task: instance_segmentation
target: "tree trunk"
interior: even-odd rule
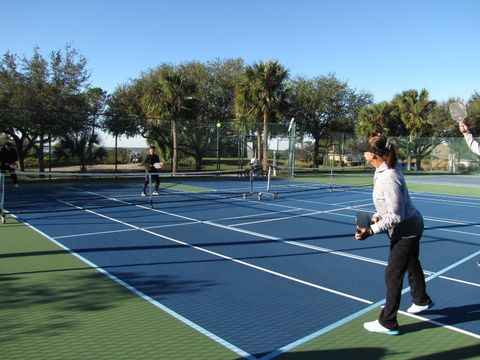
[[[411,144],[413,139],[411,134],[410,136],[409,139],[408,147],[407,162],[407,170],[410,171],[411,169]]]
[[[416,161],[416,171],[420,171],[421,169],[421,164],[422,158],[419,156],[417,156],[415,157]]]
[[[178,162],[177,153],[177,139],[176,128],[176,124],[175,120],[172,120],[172,148],[173,146],[172,153],[172,173],[176,173],[177,171]]]
[[[115,172],[117,172],[118,156],[118,134],[115,134]]]
[[[44,136],[42,132],[39,137],[39,143],[37,155],[38,157],[39,168],[39,172],[44,172],[45,170],[44,148]]]
[[[197,171],[201,171],[202,169],[202,164],[203,156],[199,154],[196,154],[195,157],[195,170]]]
[[[26,156],[24,148],[22,139],[19,138],[15,136],[16,137],[13,137],[16,147],[17,154],[20,168],[21,171],[25,171],[25,158]]]
[[[314,144],[313,155],[313,159],[314,167],[316,167],[316,169],[319,165],[319,160],[318,158],[319,146],[320,148],[319,143],[320,139],[316,138],[315,139]]]
[[[264,113],[263,132],[263,170],[267,172],[268,172],[268,165],[269,167],[268,158],[268,125],[270,121],[270,114],[268,111]]]
[[[49,146],[48,144],[49,148],[48,160],[49,168],[49,172],[51,172],[52,168],[52,138],[50,134],[48,140]]]
[[[258,127],[257,130],[257,147],[255,156],[259,162],[262,158],[261,149],[261,137],[262,131],[260,127]]]
[[[22,140],[14,138],[15,144],[15,145],[17,148],[18,163],[20,164],[20,171],[25,171],[25,151],[23,148]]]

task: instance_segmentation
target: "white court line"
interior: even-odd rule
[[[128,232],[136,230],[134,229],[121,229],[119,230],[113,230],[96,232],[84,233],[67,235],[57,236],[52,237],[52,238],[57,239],[62,239],[69,238],[86,236],[90,236],[106,234],[118,233],[123,232]]]
[[[365,200],[366,199],[362,199],[360,200],[356,200],[348,201],[340,202],[332,204],[333,205],[337,205],[335,206],[349,204],[353,203],[364,202]]]
[[[290,219],[301,217],[306,217],[321,214],[326,214],[338,211],[355,209],[364,206],[369,206],[367,205],[359,205],[354,207],[350,206],[327,210],[322,210],[314,211],[309,213],[293,215],[290,216],[280,217],[273,219],[267,219],[249,222],[243,223],[234,224],[233,226],[242,226],[261,223],[268,222],[280,221]]]
[[[456,195],[440,194],[436,194],[421,192],[412,192],[409,194],[417,196],[422,196],[425,198],[431,198],[436,199],[440,198],[455,199],[459,199],[475,201],[479,201],[479,200],[477,196],[468,196]]]
[[[215,219],[215,221],[219,221],[234,220],[246,218],[259,217],[273,215],[281,213],[297,211],[308,211],[308,210],[301,208],[297,208],[295,209],[291,209],[279,211],[271,211],[259,214],[253,214],[240,216],[230,217],[221,218]]]
[[[125,282],[99,266],[65,246],[37,228],[22,220],[14,215],[9,214],[14,217],[20,222],[26,225],[31,229],[38,233],[75,257],[110,279],[114,281],[161,310],[213,340],[222,345],[228,349],[249,360],[256,360],[256,358],[250,354],[225,340],[197,324],[186,318],[139,290]]]
[[[415,318],[422,321],[431,323],[440,327],[443,327],[456,332],[461,333],[465,335],[479,339],[480,339],[480,335],[464,330],[459,328],[444,324],[440,322],[413,314],[400,310],[398,312],[406,316],[408,316],[412,318]]]
[[[314,250],[340,256],[358,260],[381,265],[386,266],[387,262],[343,252],[327,248],[301,243],[301,242],[285,240],[281,238],[247,230],[236,228],[237,225],[227,225],[219,224],[214,221],[202,221],[197,219],[180,216],[189,220],[193,223],[201,223],[234,231],[243,233],[262,238],[283,242],[295,246]],[[101,194],[93,193],[93,194],[107,198],[113,201],[117,201],[145,209],[160,212],[169,215],[175,216],[175,214],[146,207],[142,205],[134,205],[130,203],[111,198]],[[354,211],[356,207],[373,206],[373,203],[366,203],[368,204],[359,205],[355,207],[346,207],[340,209],[344,209]],[[347,217],[354,217],[353,215],[349,215],[332,212],[330,212],[331,215]],[[424,269],[424,274],[432,274],[433,272]],[[473,235],[480,236],[479,234],[471,233]],[[434,229],[437,230],[446,230],[444,229]],[[435,218],[431,218],[432,220],[436,220]],[[448,278],[440,277],[448,280]],[[450,230],[454,232],[456,230]]]
[[[345,324],[385,304],[385,299],[384,299],[369,306],[346,317],[329,325],[310,334],[268,354],[261,358],[260,360],[269,360],[297,347]],[[426,278],[425,281],[428,282],[446,272],[480,255],[480,250],[475,253],[460,260]],[[480,335],[473,333],[451,326],[440,323],[426,318],[422,318],[417,315],[406,313],[403,314],[432,323],[449,329],[450,330],[480,339]],[[411,289],[408,287],[402,290],[402,294],[407,293]]]
[[[449,204],[452,206],[469,207],[476,208],[480,207],[480,204],[473,204],[471,203],[454,200],[435,199],[429,198],[425,198],[414,196],[411,198],[419,201],[445,204]]]
[[[173,238],[168,236],[162,235],[146,229],[143,229],[137,226],[91,210],[80,207],[62,200],[56,200],[73,207],[104,218],[144,232],[157,237],[204,252],[217,257],[227,260],[268,273],[272,275],[276,276],[318,289],[367,304],[371,304],[372,302],[368,300],[348,294],[306,281],[284,274],[259,266],[210,250],[179,240]],[[217,224],[214,226],[224,227],[218,224]]]
[[[378,260],[358,255],[351,254],[326,248],[294,241],[285,240],[271,236],[270,235],[269,239],[286,243],[292,245],[331,254],[345,257],[384,266],[388,264],[386,261]],[[143,230],[147,229],[147,230],[170,227],[182,226],[196,224],[201,221],[196,222],[188,222],[176,224],[164,225],[140,228],[138,229],[127,229],[107,231],[92,233],[87,233],[52,237],[55,239],[60,239],[105,234],[123,232]],[[443,276],[439,276],[439,278],[469,285],[480,287],[480,284],[474,283],[450,277]],[[205,221],[204,224],[206,224],[231,230],[236,231],[240,230],[227,225],[217,224],[211,221]],[[241,230],[242,233],[259,237],[266,237],[266,235],[245,230]],[[428,270],[424,270],[424,274],[429,275],[433,274],[433,272]],[[339,216],[352,217],[351,215],[335,214]]]
[[[333,204],[325,202],[317,201],[313,200],[309,200],[293,199],[289,199],[289,201],[299,202],[310,203],[322,205],[333,205]]]
[[[191,218],[187,218],[194,223],[202,223],[234,231],[240,232],[254,236],[282,242],[299,247],[306,248],[318,251],[362,261],[386,266],[387,262],[374,259],[333,250],[333,249],[326,248],[294,241],[289,241],[278,237],[270,236],[261,233],[235,228],[240,224],[228,225],[217,224],[213,221],[202,221]],[[352,207],[347,207],[325,211],[324,212],[337,216],[350,217],[355,217],[350,215],[336,213],[333,211],[344,210],[348,210],[355,211],[356,208],[366,206],[372,206],[374,203],[369,203],[365,204]],[[125,204],[132,204],[118,200],[114,198],[107,197],[101,194],[93,193],[98,196],[102,196],[114,201],[119,201]],[[133,205],[135,206],[149,210],[155,211],[157,209],[153,209],[140,205]],[[176,215],[168,212],[157,210],[162,213],[169,215]],[[432,274],[432,271],[424,270],[424,274]],[[434,218],[428,218],[428,220],[437,221],[441,221]],[[448,277],[440,277],[444,279],[450,280]],[[313,213],[301,214],[304,215],[310,215]],[[464,224],[457,222],[452,222],[456,224]],[[460,232],[455,230],[449,230],[455,232]],[[445,229],[434,229],[437,230],[447,230]],[[456,281],[461,282],[461,280],[455,279]],[[473,235],[480,236],[476,234],[470,233]],[[298,217],[298,215],[292,217]]]
[[[453,265],[447,268],[446,268],[440,272],[438,272],[427,279],[426,281],[430,280],[436,276],[440,276],[442,272],[446,272],[448,270],[453,267]],[[151,232],[147,230],[142,230],[148,233],[151,233],[152,235],[161,237],[167,239],[167,237],[154,233]],[[231,258],[230,259],[235,262],[248,264],[248,263],[238,260]],[[204,251],[209,253],[213,253],[210,251],[205,249],[199,248],[198,248],[199,250]],[[320,331],[328,331],[332,329],[332,325],[328,328],[328,330],[323,329]],[[192,248],[197,248],[197,247],[189,244],[184,244],[187,246],[194,247]],[[177,240],[173,239],[170,240],[178,243],[182,243]],[[368,309],[377,304],[374,304],[370,306],[366,309]],[[295,346],[299,346],[298,341],[297,341]],[[97,214],[100,216],[104,217],[106,217],[101,214]],[[219,256],[224,257],[224,255],[219,254]],[[254,268],[258,268],[254,265],[253,266]],[[455,264],[454,265],[461,263],[459,262]],[[119,221],[115,219],[114,219],[114,221]],[[216,226],[220,226],[217,223]],[[156,210],[154,209],[148,209],[151,210]],[[339,325],[338,325],[334,327],[341,326]],[[304,339],[300,339],[299,341],[303,340]],[[334,324],[333,325],[334,325],[338,323],[338,322]],[[292,344],[291,345],[287,345],[287,346],[291,346]],[[74,206],[76,205],[72,205],[70,206]],[[224,227],[226,226],[222,226],[220,227]],[[404,290],[408,290],[408,287],[407,289]],[[145,208],[147,207],[142,207]],[[84,210],[87,211],[89,210]],[[165,213],[167,212],[162,212]],[[203,222],[206,223],[208,222]],[[359,316],[361,315],[356,315]],[[319,332],[315,333],[316,334]],[[283,349],[286,347],[282,348]]]
[[[456,282],[468,285],[477,286],[475,287],[480,287],[480,283],[476,283],[462,280],[445,276],[439,276],[439,278],[440,278]]]
[[[70,238],[88,236],[93,236],[98,235],[115,233],[122,232],[137,231],[137,229],[122,229],[120,230],[103,231],[99,232],[83,233],[68,235],[58,236],[52,237],[55,239],[59,239]],[[171,227],[182,226],[194,224],[197,222],[193,222],[188,222],[182,223],[163,225],[151,226],[147,227],[143,227],[140,229],[153,229]]]

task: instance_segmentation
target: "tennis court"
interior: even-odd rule
[[[411,303],[406,282],[399,319],[401,335],[395,337],[366,333],[361,324],[376,318],[385,296],[384,274],[389,246],[387,235],[374,236],[362,242],[353,238],[357,211],[374,211],[370,186],[329,186],[303,180],[273,179],[269,195],[266,179],[255,179],[252,195],[248,179],[231,174],[227,176],[162,179],[160,196],[140,197],[141,179],[129,178],[60,179],[21,180],[22,190],[17,190],[5,179],[4,208],[9,214],[0,234],[0,280],[4,294],[0,309],[2,320],[2,351],[8,359],[41,358],[65,358],[254,359],[307,359],[326,358],[393,359],[480,358],[480,269],[476,263],[480,256],[480,197],[442,194],[431,192],[417,192],[412,181],[411,196],[424,217],[426,228],[422,241],[421,254],[429,293],[437,305],[419,316],[408,315],[405,311]]]

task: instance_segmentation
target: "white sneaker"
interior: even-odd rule
[[[435,303],[431,302],[430,304],[424,305],[423,306],[417,305],[413,303],[412,304],[407,310],[407,312],[412,314],[416,314],[429,309],[433,307]]]
[[[142,197],[145,197],[146,195],[145,191],[144,193],[143,191],[141,194]]]
[[[20,187],[18,183],[17,183],[15,185],[14,183],[14,187],[17,189],[20,189]]]
[[[153,191],[153,193],[151,194],[156,195],[160,195],[158,191]]]
[[[376,320],[371,322],[367,322],[363,324],[364,328],[365,329],[370,332],[376,333],[380,333],[390,335],[397,335],[399,332],[399,330],[391,330],[381,325],[378,320]]]

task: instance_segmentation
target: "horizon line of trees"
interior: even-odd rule
[[[0,130],[15,142],[22,171],[26,155],[34,152],[38,159],[40,172],[45,170],[44,147],[55,142],[56,155],[76,160],[83,170],[105,154],[101,151],[99,131],[104,131],[114,136],[116,141],[121,136],[131,137],[139,135],[157,146],[164,161],[170,162],[172,171],[177,172],[179,152],[195,159],[196,170],[201,170],[202,159],[208,154],[218,135],[219,128],[210,125],[229,123],[223,130],[257,137],[256,154],[266,171],[268,166],[269,123],[288,123],[291,118],[295,118],[298,136],[313,138],[312,166],[319,166],[320,148],[328,148],[331,144],[331,134],[338,131],[366,136],[376,133],[407,138],[409,155],[415,157],[418,163],[433,150],[436,142],[423,140],[426,136],[438,139],[459,135],[457,125],[449,116],[448,105],[454,99],[438,102],[430,99],[427,89],[410,89],[397,94],[392,100],[375,103],[369,92],[355,90],[332,74],[309,77],[290,77],[289,71],[278,61],[259,61],[247,66],[242,59],[218,59],[204,63],[192,61],[176,65],[163,63],[142,73],[138,77],[118,86],[111,94],[89,84],[91,74],[87,67],[87,60],[78,51],[67,44],[63,50],[52,51],[47,59],[35,48],[31,58],[5,53],[0,60]],[[480,94],[476,91],[466,103],[473,130],[480,129]]]

